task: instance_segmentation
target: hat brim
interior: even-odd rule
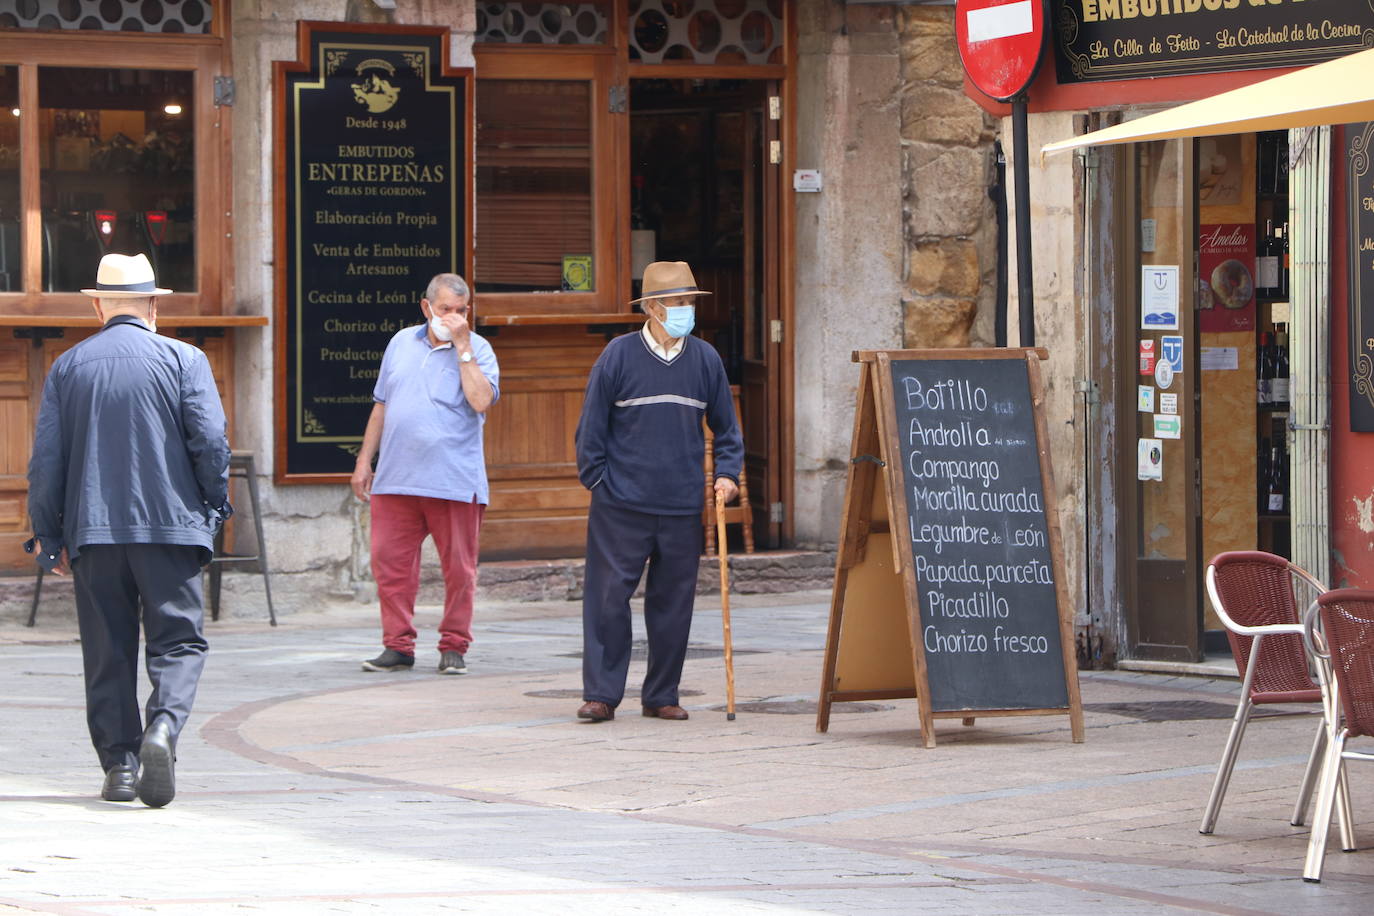
[[[698,296],[713,295],[712,291],[698,290],[688,292],[666,292],[647,295],[636,299],[630,300],[629,304],[637,304],[651,299],[668,298],[674,298],[684,296]]]
[[[85,295],[95,298],[102,299],[137,298],[145,298],[170,294],[173,290],[161,288],[143,291],[105,290],[84,288],[79,291]]]

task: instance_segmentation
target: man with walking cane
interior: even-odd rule
[[[577,717],[597,722],[613,719],[624,692],[633,641],[629,601],[648,562],[644,618],[649,646],[648,668],[641,695],[643,716],[685,721],[689,715],[679,704],[678,688],[689,636],[702,542],[704,440],[703,415],[715,436],[715,491],[727,502],[736,497],[744,449],[723,364],[714,347],[693,336],[696,297],[711,294],[698,288],[687,263],[654,262],[645,269],[640,304],[649,317],[642,329],[616,338],[605,347],[589,377],[575,441],[580,481],[591,491],[583,600],[583,701]]]

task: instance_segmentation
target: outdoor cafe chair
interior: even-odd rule
[[[1374,736],[1374,590],[1338,589],[1320,595],[1304,617],[1305,638],[1316,662],[1324,694],[1324,721],[1327,729],[1326,750],[1322,764],[1316,808],[1303,871],[1303,880],[1316,883],[1321,879],[1332,812],[1336,810],[1343,851],[1354,851],[1356,847],[1345,766],[1347,760],[1374,761],[1374,752],[1351,750],[1346,745],[1349,738]]]
[[[1303,605],[1327,589],[1317,578],[1282,557],[1259,551],[1223,552],[1214,557],[1206,572],[1206,588],[1213,608],[1223,623],[1242,682],[1239,701],[1199,831],[1203,834],[1212,834],[1229,783],[1251,713],[1256,705],[1287,703],[1322,703],[1322,690],[1312,679],[1295,593],[1297,581],[1313,594],[1304,597]],[[1301,826],[1317,780],[1320,758],[1327,739],[1325,722],[1318,727],[1290,823]]]

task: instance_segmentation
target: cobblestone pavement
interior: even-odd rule
[[[85,733],[79,653],[72,621],[45,616],[34,630],[0,621],[0,911],[70,914],[197,913],[815,913],[1082,914],[1159,912],[1365,914],[1374,908],[1374,783],[1351,768],[1359,852],[1344,854],[1333,837],[1322,885],[1299,879],[1307,834],[1287,821],[1316,719],[1303,713],[1253,721],[1215,836],[1196,830],[1233,709],[1236,682],[1113,672],[1082,673],[1087,742],[1072,745],[1065,716],[981,719],[971,727],[941,721],[935,750],[919,747],[913,700],[838,705],[828,734],[816,733],[814,710],[828,610],[828,593],[732,597],[739,718],[726,721],[718,604],[701,601],[683,687],[688,723],[642,718],[631,696],[611,723],[578,723],[580,619],[573,603],[481,603],[466,677],[438,677],[434,608],[423,609],[417,670],[392,674],[363,674],[358,663],[379,648],[373,609],[335,605],[286,617],[277,629],[243,618],[209,624],[211,654],[193,721],[181,740],[177,800],[162,810],[98,800],[99,772]]]

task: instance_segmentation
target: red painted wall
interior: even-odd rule
[[[1349,222],[1346,150],[1349,132],[1338,126],[1333,132],[1331,295],[1331,363],[1332,423],[1330,473],[1330,519],[1332,556],[1331,585],[1367,588],[1374,584],[1374,433],[1350,432],[1350,379]]]

